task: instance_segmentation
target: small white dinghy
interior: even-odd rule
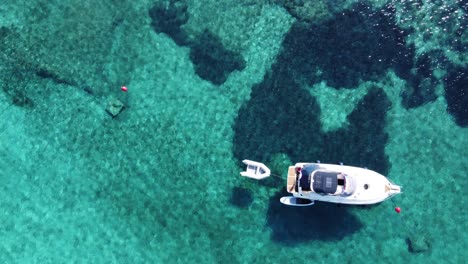
[[[265,165],[262,163],[249,160],[243,160],[242,162],[247,165],[247,166],[246,170],[240,173],[242,176],[259,180],[269,177],[271,172],[269,168]]]

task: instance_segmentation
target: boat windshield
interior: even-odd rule
[[[331,194],[335,194],[337,190],[338,182],[338,174],[337,172],[325,171],[316,171],[313,175],[313,191],[317,193]]]

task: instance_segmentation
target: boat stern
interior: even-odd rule
[[[289,166],[288,170],[287,183],[287,192],[290,193],[294,193],[297,181],[296,167],[294,166]]]

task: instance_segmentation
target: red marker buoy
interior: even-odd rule
[[[128,88],[126,86],[122,86],[121,89],[123,92],[127,92],[128,90]]]
[[[401,208],[399,207],[395,207],[395,212],[400,213],[401,212]]]

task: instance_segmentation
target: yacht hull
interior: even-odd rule
[[[379,203],[401,192],[401,187],[392,183],[388,178],[374,171],[363,168],[349,166],[328,164],[316,163],[297,163],[293,168],[299,168],[308,165],[313,165],[317,166],[318,170],[326,172],[334,172],[345,175],[353,181],[353,191],[350,193],[335,194],[319,193],[309,190],[305,191],[291,185],[291,177],[295,178],[297,175],[291,175],[292,171],[294,174],[296,170],[292,169],[289,170],[287,191],[295,197],[317,201],[342,204],[366,205]]]

